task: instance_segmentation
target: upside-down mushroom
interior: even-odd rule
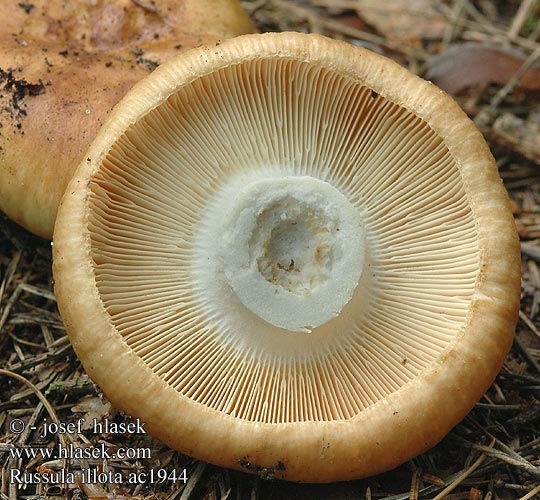
[[[54,236],[55,291],[69,337],[86,370],[116,406],[143,420],[150,431],[172,447],[212,463],[290,480],[324,482],[362,477],[390,469],[436,444],[471,408],[495,378],[512,341],[519,299],[520,273],[518,242],[507,197],[486,142],[454,101],[432,85],[380,55],[320,36],[287,33],[243,36],[212,47],[195,49],[166,63],[138,85],[120,103],[94,141],[61,203]]]
[[[232,36],[253,32],[254,28],[237,0],[136,0],[88,1],[36,0],[28,3],[15,0],[3,0],[0,4],[2,23],[0,30],[0,209],[17,222],[36,234],[51,239],[58,204],[70,178],[109,112],[131,86],[169,57],[189,48]]]

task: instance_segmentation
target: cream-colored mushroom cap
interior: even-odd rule
[[[238,0],[114,0],[100,1],[78,0],[34,0],[30,2],[15,0],[1,0],[0,5],[0,177],[0,209],[18,223],[39,236],[51,238],[58,206],[67,184],[112,108],[133,85],[166,59],[195,46],[212,43],[224,38],[253,32],[254,28]]]
[[[434,445],[469,411],[493,380],[511,343],[517,314],[520,281],[519,248],[508,200],[489,149],[471,122],[446,94],[391,61],[368,51],[318,36],[286,33],[245,36],[184,54],[168,62],[135,87],[116,108],[89,151],[62,201],[54,237],[54,272],[58,302],[71,342],[88,372],[116,406],[145,421],[147,430],[178,450],[215,464],[298,481],[327,482],[361,477],[390,469]]]

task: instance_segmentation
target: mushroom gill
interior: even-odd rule
[[[265,467],[283,464],[277,475],[292,480],[327,481],[359,477],[391,468],[434,444],[467,412],[492,381],[511,342],[519,287],[518,251],[509,206],[488,149],[470,122],[445,94],[382,57],[322,38],[295,34],[249,36],[175,59],[135,88],[115,112],[91,149],[64,201],[55,235],[55,272],[59,304],[76,349],[87,369],[115,404],[144,419],[155,434],[173,446],[215,463],[238,468],[247,460]],[[141,408],[141,397],[114,390],[100,366],[113,350],[127,357],[113,369],[117,377],[143,381],[146,398],[152,393],[153,409]],[[85,328],[77,315],[86,290],[94,325]],[[96,335],[108,339],[107,354],[96,343]]]

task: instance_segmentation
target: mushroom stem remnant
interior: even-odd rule
[[[364,232],[361,211],[355,207],[335,188],[323,181],[307,176],[266,179],[250,182],[239,190],[237,181],[232,187],[226,187],[213,208],[210,217],[216,218],[210,225],[223,231],[220,245],[214,246],[219,234],[209,231],[203,232],[204,241],[201,245],[201,255],[208,255],[220,267],[213,272],[225,275],[228,282],[244,306],[272,325],[291,331],[308,332],[338,315],[351,298],[360,277],[364,258]],[[215,280],[206,272],[205,287],[212,287]],[[231,209],[223,215],[223,207],[227,200],[233,200]]]
[[[86,370],[115,405],[145,422],[145,429],[173,447],[211,463],[290,480],[324,482],[357,478],[391,469],[434,445],[471,409],[495,377],[512,342],[520,296],[520,250],[509,202],[490,151],[471,121],[445,93],[391,61],[363,49],[315,35],[286,33],[244,36],[174,58],[132,89],[116,108],[90,148],[62,201],[54,237],[55,291],[69,337]]]

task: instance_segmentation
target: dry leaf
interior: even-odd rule
[[[451,45],[430,60],[425,77],[447,92],[453,94],[458,94],[468,88],[478,86],[482,87],[492,84],[505,85],[513,76],[525,60],[525,56],[518,51],[488,46],[480,43],[470,42]],[[540,91],[540,68],[536,67],[528,70],[518,83],[517,88],[532,91]]]
[[[82,430],[88,430],[93,429],[94,421],[99,422],[111,415],[111,404],[107,401],[105,402],[97,396],[88,396],[81,399],[77,405],[72,407],[71,411],[75,413],[83,413],[84,422],[82,425]]]
[[[358,15],[388,38],[406,41],[417,39],[438,39],[442,38],[448,22],[435,6],[441,4],[432,0],[358,0]]]
[[[483,494],[481,490],[478,489],[473,487],[473,488],[470,489],[468,493],[467,500],[480,500],[483,498]]]

